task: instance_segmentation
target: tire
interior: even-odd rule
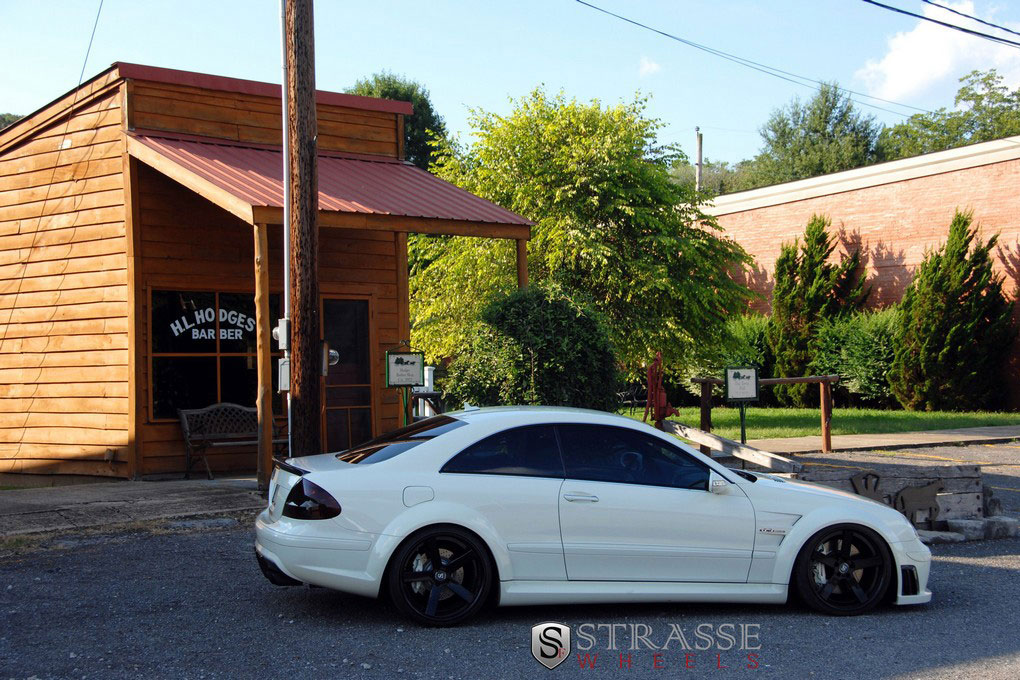
[[[423,625],[439,627],[456,625],[476,615],[485,606],[494,582],[494,571],[487,548],[475,535],[460,527],[439,525],[415,533],[396,550],[387,573],[387,590],[393,605],[405,616]]]
[[[860,615],[872,610],[883,601],[893,580],[893,559],[886,543],[877,533],[863,526],[851,524],[842,524],[829,527],[814,534],[802,547],[794,566],[793,582],[802,601],[814,610],[831,615],[844,616]]]

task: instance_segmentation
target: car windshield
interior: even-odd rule
[[[372,464],[392,458],[421,444],[467,424],[463,421],[447,416],[440,415],[429,418],[380,436],[347,450],[341,452],[335,455],[341,461],[354,464]]]

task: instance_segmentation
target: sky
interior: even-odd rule
[[[647,112],[665,123],[659,141],[676,144],[693,156],[696,125],[702,128],[706,158],[732,162],[755,156],[761,144],[758,130],[773,110],[812,95],[812,90],[741,66],[598,12],[572,0],[372,0],[368,2],[315,1],[316,76],[318,89],[341,91],[360,78],[385,69],[415,79],[429,89],[434,108],[445,118],[449,129],[469,142],[471,108],[508,114],[512,100],[539,86],[587,101],[595,98],[606,104],[632,100],[639,93],[650,98]],[[952,105],[961,77],[975,69],[997,68],[1011,86],[1020,86],[1020,49],[998,44],[852,0],[589,0],[593,4],[690,41],[815,80],[835,81],[845,88],[926,110]],[[118,60],[279,83],[281,71],[279,0],[103,0],[95,36],[84,70],[86,79]],[[77,85],[100,0],[0,0],[0,112],[29,114]],[[1020,31],[1020,0],[937,0],[960,11]],[[882,0],[887,4],[1016,40],[1020,37],[976,24],[918,0]],[[880,122],[895,125],[915,110],[854,95],[858,99],[898,113],[861,107]]]

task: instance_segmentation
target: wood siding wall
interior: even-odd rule
[[[149,410],[149,365],[150,337],[148,299],[152,289],[184,289],[229,292],[254,292],[253,233],[252,227],[142,163],[138,165],[140,234],[139,261],[142,311],[139,316],[138,343],[143,398],[140,402],[141,459],[140,474],[174,473],[184,469],[184,447],[178,422],[153,422]],[[323,228],[320,234],[320,290],[323,295],[370,299],[372,333],[375,341],[373,361],[374,429],[377,433],[398,427],[399,408],[394,391],[384,389],[384,352],[398,343],[399,309],[395,234],[388,232],[357,231]],[[255,448],[234,451],[226,449],[209,455],[213,471],[254,470]],[[269,230],[271,292],[282,293],[282,228],[273,224]]]
[[[0,472],[49,473],[120,476],[128,475],[130,452],[128,428],[128,318],[123,174],[122,95],[111,75],[96,80],[31,118],[39,127],[25,134],[19,127],[0,141],[13,144],[0,152]],[[59,115],[73,100],[78,103],[73,116]]]
[[[129,110],[129,125],[133,128],[174,132],[261,144],[282,144],[281,119],[281,104],[279,99],[155,82],[133,81]],[[326,150],[397,157],[399,150],[397,141],[401,123],[397,114],[319,104],[317,108],[318,124],[318,149]]]

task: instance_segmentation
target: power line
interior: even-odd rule
[[[746,67],[800,86],[812,88],[828,84],[821,81],[760,63],[680,37],[602,8],[583,0],[574,0],[589,8],[662,36]],[[851,95],[855,95],[910,109],[924,113],[931,113],[929,110],[855,91],[835,85],[836,89]],[[882,111],[905,117],[911,115],[890,109],[856,99],[851,98],[855,103]]]
[[[881,3],[874,0],[861,0],[864,2],[890,11],[924,20],[977,37],[983,38],[994,42],[1013,47],[1020,48],[1020,42],[1018,42],[999,37],[939,20],[892,6]]]
[[[1020,36],[1020,32],[1008,28],[979,18],[962,12],[951,7],[929,0],[922,0],[922,2],[947,11],[957,15],[1008,33]]]

